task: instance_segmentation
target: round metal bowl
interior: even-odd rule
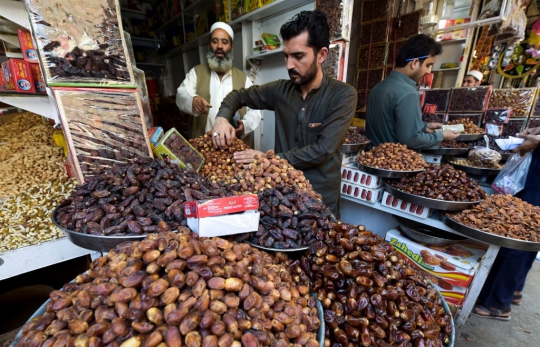
[[[458,241],[466,240],[467,238],[463,236],[435,228],[409,219],[394,215],[393,216],[400,225],[402,231],[410,238],[415,241],[434,246],[444,246],[456,243]]]
[[[444,155],[460,156],[468,154],[469,148],[434,148],[432,149],[418,149],[418,152],[423,154]]]
[[[395,171],[389,170],[370,167],[359,163],[357,163],[358,168],[362,171],[368,173],[381,177],[388,178],[399,178],[419,173],[425,170],[405,171]]]
[[[344,154],[355,153],[365,149],[367,146],[367,145],[371,143],[371,141],[369,141],[365,142],[356,144],[342,144],[340,152]]]
[[[473,206],[481,202],[482,201],[470,202],[458,202],[435,199],[425,197],[405,192],[402,191],[391,186],[387,183],[385,183],[385,189],[392,195],[405,201],[422,206],[436,209],[446,211],[459,211],[464,210]]]
[[[448,343],[447,342],[446,347],[454,347],[455,341],[455,336],[456,332],[455,325],[452,312],[451,311],[445,299],[437,287],[433,286],[438,293],[441,299],[444,310],[449,316],[450,314],[451,320],[452,332],[451,332]]]
[[[303,251],[308,249],[309,247],[310,246],[306,246],[292,249],[282,249],[267,247],[256,244],[249,241],[243,241],[243,242],[248,244],[256,248],[257,248],[268,251],[279,252],[290,252]]]
[[[317,333],[317,338],[319,342],[319,347],[324,347],[325,333],[324,309],[322,304],[320,300],[317,299],[316,293],[311,292],[313,293],[310,294],[316,298],[316,305],[318,318],[320,322],[320,327]]]
[[[62,206],[57,206],[54,210],[51,217],[52,221],[56,227],[63,231],[67,239],[74,244],[82,248],[102,252],[107,252],[123,242],[140,240],[144,239],[147,235],[119,236],[102,236],[85,234],[73,231],[60,226],[56,219],[57,209]]]
[[[482,139],[485,134],[461,134],[458,138],[454,139],[457,141],[462,142],[470,141],[474,141]]]
[[[540,242],[525,241],[507,237],[498,235],[481,230],[469,227],[454,220],[450,216],[443,215],[442,220],[444,224],[463,235],[482,242],[508,248],[526,251],[540,251]]]
[[[499,173],[501,169],[491,169],[475,167],[467,166],[453,163],[452,161],[448,161],[454,168],[462,171],[468,174],[484,176],[495,176]]]

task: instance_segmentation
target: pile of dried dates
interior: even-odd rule
[[[367,137],[363,135],[358,132],[358,128],[349,128],[344,140],[344,144],[356,144],[365,143],[370,141]]]
[[[449,163],[459,165],[477,168],[486,169],[498,170],[502,168],[502,164],[496,164],[494,165],[476,162],[473,162],[468,159],[454,158],[448,160]]]
[[[139,242],[122,243],[105,256],[95,259],[86,273],[78,276],[74,283],[65,284],[62,289],[51,292],[45,314],[36,317],[23,326],[21,338],[16,346],[96,346],[153,347],[157,346],[216,347],[299,346],[318,347],[316,333],[320,326],[315,298],[311,296],[309,279],[297,261],[293,262],[283,254],[271,255],[245,244],[237,244],[218,238],[199,238],[185,227],[178,233],[153,234]]]
[[[384,143],[372,148],[366,152],[361,152],[357,158],[357,162],[363,165],[370,167],[395,171],[409,171],[422,170],[426,167],[426,163],[421,155],[409,149],[405,145],[394,143]]]
[[[473,122],[468,118],[464,117],[465,118],[455,119],[450,121],[445,124],[448,125],[454,125],[461,124],[464,126],[464,130],[461,134],[481,134],[485,133],[485,130],[479,127]]]
[[[448,217],[460,223],[475,229],[502,236],[530,242],[540,242],[540,207],[534,206],[516,197],[509,195],[496,195],[489,196],[486,200],[470,209],[465,210],[455,214],[447,214]]]
[[[192,148],[189,143],[184,140],[181,135],[173,131],[165,141],[164,145],[180,160],[185,164],[192,167],[190,168],[198,169],[201,164],[204,158]]]
[[[310,246],[308,255],[301,258],[300,264],[312,281],[312,289],[324,306],[325,330],[325,346],[335,347],[348,346],[442,346],[447,343],[452,332],[451,317],[444,309],[441,298],[435,288],[422,276],[398,257],[397,251],[380,237],[368,231],[362,226],[355,226],[347,224],[336,224],[330,232],[324,233],[324,238]]]
[[[424,171],[411,177],[404,177],[397,181],[389,181],[388,183],[395,188],[405,192],[429,198],[448,201],[473,202],[484,200],[487,196],[484,190],[475,182],[467,177],[466,173],[455,169],[450,164],[443,164],[441,165],[433,165]]]
[[[168,163],[160,159],[139,158],[128,164],[117,164],[102,173],[91,178],[77,188],[58,210],[56,218],[61,227],[78,232],[94,235],[136,235],[173,230],[186,223],[183,211],[183,201],[201,200],[231,195],[229,191],[216,183],[212,183],[192,170],[182,170],[175,164]]]
[[[468,143],[455,141],[456,140],[453,140],[449,141],[443,141],[439,146],[439,148],[448,148],[461,149],[465,149],[469,148],[469,147]]]
[[[332,212],[318,199],[305,192],[301,192],[298,188],[293,188],[279,184],[274,188],[268,189],[258,193],[260,218],[259,227],[257,233],[248,233],[237,236],[236,240],[240,242],[247,240],[252,243],[271,248],[281,249],[298,248],[309,245],[317,239],[321,239],[323,234],[327,232],[335,220],[332,216]]]

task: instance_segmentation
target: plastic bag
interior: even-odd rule
[[[512,155],[503,167],[493,182],[492,187],[501,194],[507,194],[514,195],[521,191],[524,188],[529,168],[532,158],[532,152],[527,152],[523,157],[518,153]]]
[[[495,167],[500,161],[502,157],[498,152],[489,148],[489,140],[487,136],[483,136],[486,142],[486,147],[477,146],[473,147],[473,149],[469,151],[468,156],[468,160],[472,163],[479,166],[483,166],[485,165]]]

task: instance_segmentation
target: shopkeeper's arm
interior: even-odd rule
[[[426,125],[421,120],[421,111],[417,93],[415,92],[403,96],[397,103],[395,111],[395,127],[397,139],[399,143],[407,145],[410,148],[427,148],[437,146],[442,142],[444,137],[443,133],[426,132]]]
[[[307,146],[282,153],[277,153],[278,156],[285,159],[296,169],[303,170],[326,163],[342,144],[344,138],[350,125],[356,109],[357,97],[355,89],[351,87],[334,98],[326,101],[332,103],[331,111],[326,115],[324,123],[320,126],[324,128],[322,128],[315,143]]]

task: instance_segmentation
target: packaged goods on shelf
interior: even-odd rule
[[[41,69],[38,63],[30,63],[30,69],[31,69],[35,87],[36,91],[36,93],[46,94],[46,87],[41,70]]]
[[[330,29],[330,40],[336,40],[343,39],[347,41],[351,39],[351,31],[353,8],[353,0],[315,0],[315,8],[323,12],[326,16]]]
[[[362,200],[373,204],[380,201],[383,196],[384,192],[384,188],[368,188],[356,184],[352,184],[347,182],[341,182],[341,193],[359,200]]]
[[[50,216],[53,210],[58,204],[69,196],[76,184],[75,180],[64,180],[43,183],[36,185],[19,194],[6,199],[0,206],[0,253],[62,237],[63,233],[53,225]]]
[[[231,197],[227,197],[198,201],[190,201],[184,203],[184,214],[187,219],[187,223],[190,228],[200,236],[209,237],[230,235],[257,231],[259,226],[259,201],[257,195],[253,194],[247,194]]]
[[[430,216],[433,211],[431,208],[410,203],[393,196],[389,193],[385,191],[381,201],[381,205],[394,209],[398,211],[412,215],[419,218],[425,219]]]
[[[146,126],[142,114],[142,108],[139,91],[135,89],[125,90],[70,88],[54,88],[53,91],[57,100],[60,117],[71,154],[73,155],[73,160],[79,181],[83,182],[84,178],[100,174],[103,169],[109,168],[115,163],[127,163],[127,159],[139,157],[152,157]]]
[[[511,117],[528,117],[536,95],[536,88],[520,88],[516,89],[493,89],[490,96],[488,108],[511,108],[512,110]]]
[[[509,122],[511,116],[512,108],[494,108],[490,109],[487,109],[485,113],[484,112],[484,117],[483,122],[486,123],[490,123],[505,124]]]
[[[368,188],[378,188],[383,187],[384,183],[382,178],[362,171],[358,169],[354,163],[342,167],[342,180],[353,184],[362,186]]]
[[[8,62],[1,63],[3,84],[3,90],[6,91],[16,91],[16,89],[13,77],[11,72],[10,67]]]
[[[148,130],[148,134],[150,143],[152,150],[156,147],[159,141],[160,141],[164,134],[163,128],[161,127],[153,127]]]
[[[184,168],[192,168],[198,171],[204,162],[204,158],[176,129],[172,128],[165,134],[157,144],[153,151],[156,157],[164,158],[166,157],[170,158],[172,162],[177,164]]]
[[[30,63],[22,59],[16,59],[10,58],[7,63],[7,68],[9,71],[11,82],[14,86],[16,91],[20,93],[36,93],[36,90],[34,82],[33,73],[31,68]]]
[[[39,63],[38,54],[34,45],[31,33],[29,30],[23,29],[17,29],[18,37],[21,49],[23,55],[23,59],[31,63]]]
[[[134,87],[135,83],[131,68],[132,62],[126,52],[127,48],[120,15],[120,7],[117,0],[99,0],[87,2],[82,7],[80,3],[74,1],[52,0],[45,1],[25,0],[26,6],[30,16],[30,23],[35,39],[46,82],[51,86],[73,85],[84,86]]]

